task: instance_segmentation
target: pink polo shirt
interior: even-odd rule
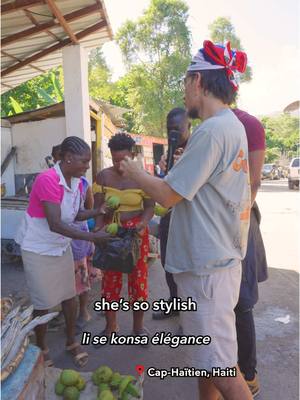
[[[70,244],[72,239],[51,231],[46,218],[43,205],[44,202],[59,204],[61,209],[61,221],[67,224],[72,224],[75,220],[81,205],[81,200],[82,184],[80,178],[71,178],[71,188],[67,184],[58,163],[54,167],[38,175],[33,185],[29,201],[29,205],[24,219],[15,239],[16,242],[20,245],[23,250],[30,251],[42,255],[60,256],[64,253]]]

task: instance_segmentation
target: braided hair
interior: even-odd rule
[[[82,139],[76,136],[69,136],[62,142],[60,146],[60,152],[62,160],[65,156],[67,152],[78,155],[81,155],[86,152],[90,151],[90,146]]]
[[[128,134],[124,132],[121,133],[118,133],[111,137],[109,141],[108,146],[109,147],[111,151],[119,151],[126,150],[131,151],[135,143],[134,139]]]

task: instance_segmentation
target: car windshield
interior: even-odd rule
[[[295,158],[292,163],[292,167],[299,167],[299,158]]]

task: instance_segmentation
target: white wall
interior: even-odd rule
[[[17,174],[26,174],[37,173],[48,168],[44,158],[48,155],[51,155],[52,147],[61,143],[66,138],[66,126],[64,117],[58,118],[51,118],[39,121],[34,121],[16,124],[12,125],[12,139],[13,145],[17,147],[16,165],[15,172]]]
[[[6,196],[11,196],[15,195],[15,190],[14,167],[15,161],[16,160],[12,159],[9,164],[2,177],[1,178],[1,183],[5,183],[6,192]],[[5,127],[1,126],[1,162],[2,164],[4,160],[10,151],[12,147],[12,135],[11,128],[9,127]]]

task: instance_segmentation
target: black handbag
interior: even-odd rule
[[[140,257],[139,238],[136,229],[128,229],[119,227],[117,235],[110,240],[103,244],[95,246],[95,250],[93,258],[93,266],[104,271],[116,271],[124,273],[131,273]]]

